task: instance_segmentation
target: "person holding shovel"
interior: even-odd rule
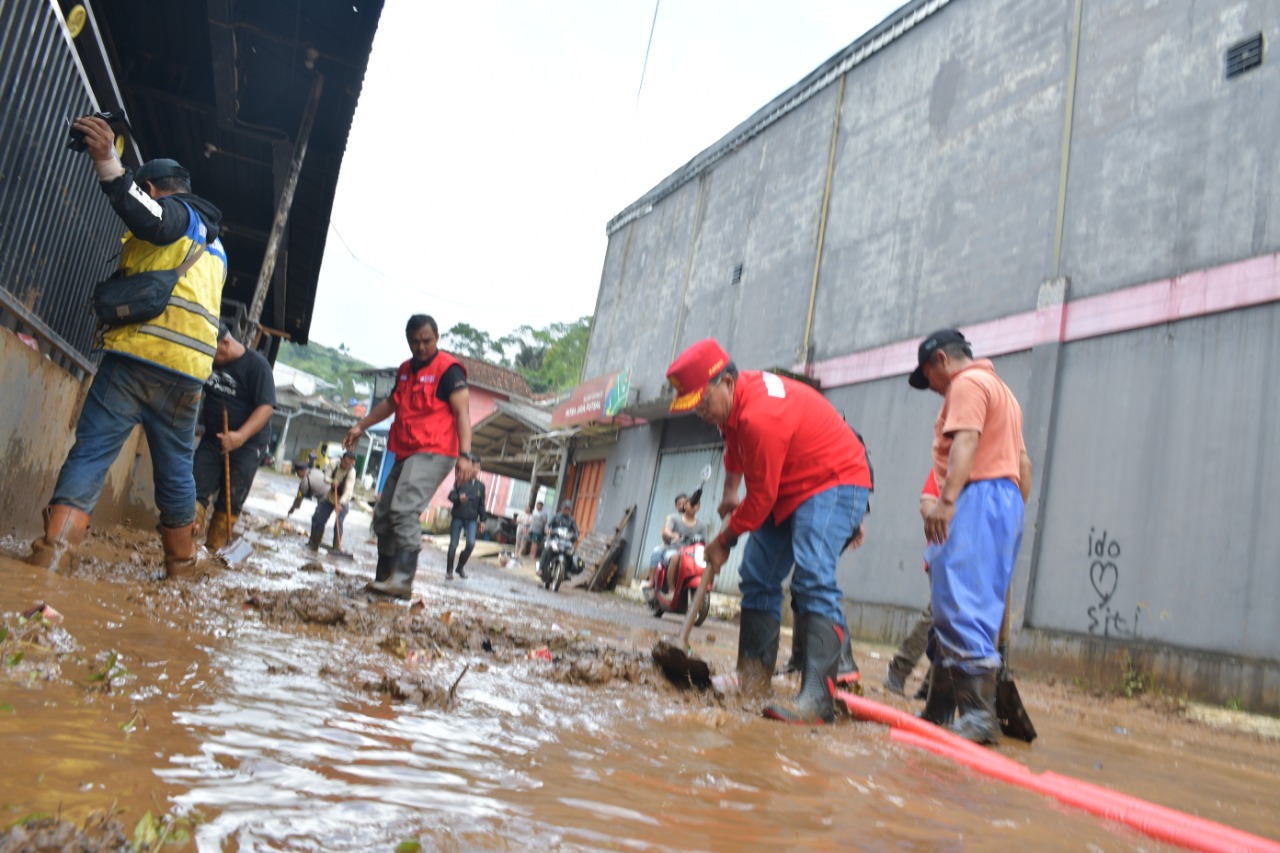
[[[268,451],[270,435],[267,429],[276,402],[274,380],[270,364],[261,353],[247,348],[236,339],[224,322],[219,329],[219,338],[212,373],[206,382],[203,409],[204,434],[194,453],[193,468],[198,506],[196,528],[198,534],[210,505],[214,510],[209,522],[205,544],[209,550],[216,551],[227,544],[260,466],[261,457]],[[226,462],[223,454],[230,455],[230,506],[228,515]]]
[[[832,405],[809,385],[768,372],[740,371],[717,342],[708,338],[688,348],[669,365],[667,376],[677,393],[672,412],[692,411],[719,430],[724,438],[725,485],[718,512],[727,523],[704,551],[712,579],[741,535],[751,533],[740,568],[742,602],[738,657],[739,682],[745,692],[767,692],[777,661],[783,597],[782,584],[794,567],[791,589],[798,616],[795,631],[803,635],[805,651],[800,692],[793,700],[767,705],[763,713],[769,718],[801,724],[824,723],[834,720],[834,694],[843,656],[853,661],[836,573],[837,559],[860,527],[873,482],[863,443]],[[745,499],[737,493],[745,479]]]
[[[990,359],[974,360],[969,342],[959,330],[945,329],[930,334],[918,347],[918,366],[908,379],[911,388],[931,390],[945,398],[934,424],[933,459],[940,497],[924,519],[933,612],[930,688],[922,718],[941,726],[949,725],[956,734],[978,743],[994,743],[1001,732],[996,714],[997,675],[1001,660],[996,645],[1014,565],[1023,535],[1024,506],[1031,489],[1031,462],[1025,448],[1021,408],[1010,389],[997,377]]]
[[[336,512],[335,525],[332,552],[336,554],[346,554],[341,547],[343,525],[350,507],[358,477],[355,467],[356,458],[353,452],[347,451],[343,455],[332,475],[324,477],[325,492],[317,497],[317,506],[312,518],[310,538],[308,548],[314,552],[318,551],[329,517]]]
[[[379,403],[345,435],[342,446],[350,450],[369,427],[395,415],[388,437],[388,449],[396,457],[375,509],[372,526],[377,539],[378,559],[374,580],[365,587],[371,594],[410,600],[423,535],[419,517],[452,468],[457,482],[464,482],[471,477],[476,456],[471,452],[471,423],[466,369],[451,355],[438,348],[439,333],[435,319],[422,314],[410,316],[405,333],[412,357],[398,367],[393,394]]]

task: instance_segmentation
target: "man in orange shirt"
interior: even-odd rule
[[[1024,445],[1021,408],[988,359],[974,360],[969,343],[958,330],[948,329],[932,333],[918,348],[918,366],[908,380],[913,389],[931,389],[945,398],[934,427],[933,457],[940,498],[924,520],[933,609],[935,649],[929,697],[921,717],[941,726],[956,718],[952,731],[977,743],[992,743],[998,738],[999,728],[995,713],[996,676],[1000,663],[996,640],[1023,531],[1024,505],[1031,487],[1031,464]]]

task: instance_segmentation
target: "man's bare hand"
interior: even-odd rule
[[[717,510],[718,516],[722,519],[727,518],[739,505],[741,501],[737,494],[723,496]]]
[[[848,550],[853,551],[858,549],[864,544],[866,536],[866,524],[864,523],[859,526],[850,543]]]
[[[342,446],[344,450],[351,450],[355,448],[357,442],[364,433],[364,430],[357,423],[349,429],[342,441]]]
[[[243,446],[247,439],[236,431],[232,431],[225,433],[217,433],[217,437],[224,453],[231,453]]]
[[[116,158],[115,147],[115,133],[107,123],[101,119],[94,116],[83,116],[73,121],[72,128],[84,134],[84,141],[87,147],[87,151],[93,161],[98,162]]]
[[[455,482],[462,483],[474,478],[475,472],[474,466],[470,459],[464,456],[457,459],[455,467]]]
[[[708,569],[712,571],[718,571],[721,566],[727,561],[729,554],[729,549],[724,546],[717,537],[710,542],[704,547],[704,558],[707,564]]]
[[[955,514],[955,503],[940,499],[924,519],[925,535],[928,542],[932,544],[943,545],[949,537],[949,525]]]

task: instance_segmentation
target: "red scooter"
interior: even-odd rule
[[[661,618],[665,613],[686,614],[690,603],[703,578],[705,567],[704,544],[701,540],[679,548],[678,572],[673,592],[669,599],[665,594],[666,581],[670,561],[662,561],[655,568],[652,578],[652,587],[644,589],[644,597],[656,618]],[[708,616],[710,608],[710,595],[704,595],[699,611],[696,615],[694,624],[699,627]]]

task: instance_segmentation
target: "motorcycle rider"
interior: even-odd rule
[[[572,503],[566,500],[561,504],[559,512],[548,523],[546,529],[548,533],[562,527],[570,531],[571,539],[575,546],[579,537],[579,531],[572,514]],[[539,565],[540,576],[547,577],[548,562],[551,552],[549,548],[544,547]]]
[[[681,562],[681,549],[696,542],[705,542],[708,534],[708,525],[697,518],[702,491],[699,487],[687,500],[680,516],[672,521],[672,529],[677,535],[670,547],[663,595],[669,599],[674,595]]]

